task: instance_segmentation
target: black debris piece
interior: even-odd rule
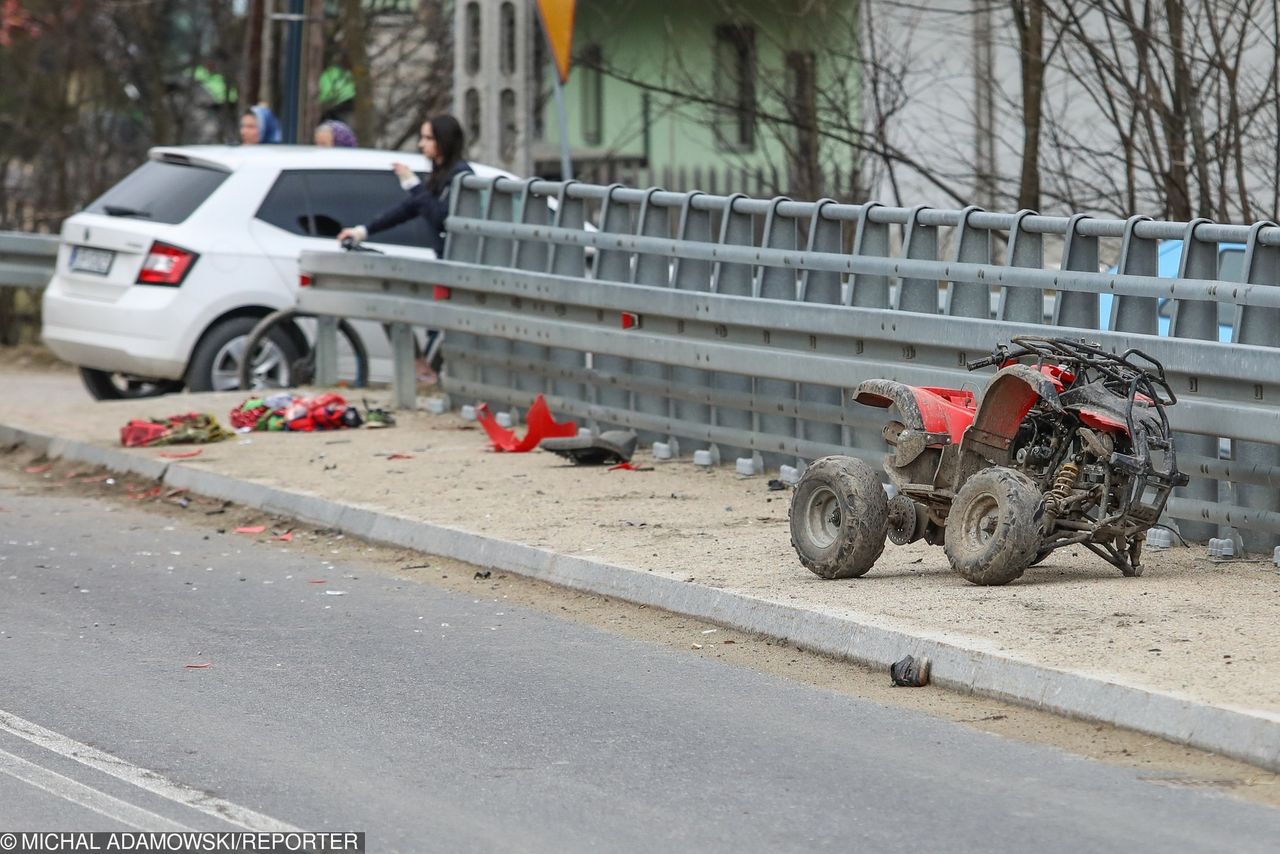
[[[929,683],[931,666],[929,659],[923,656],[917,659],[909,655],[892,664],[890,668],[890,674],[895,686],[914,687],[922,687]]]
[[[635,452],[637,437],[633,431],[607,431],[597,435],[546,439],[541,442],[539,447],[564,457],[579,465],[610,465],[629,462]]]

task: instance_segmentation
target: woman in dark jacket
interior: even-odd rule
[[[368,224],[345,228],[338,235],[339,243],[351,239],[361,243],[372,235],[419,216],[426,221],[431,238],[430,246],[438,256],[444,254],[444,224],[449,208],[449,192],[452,181],[457,174],[474,172],[463,158],[464,136],[459,122],[452,115],[440,115],[423,123],[420,131],[419,148],[434,167],[425,184],[420,181],[408,165],[401,163],[393,163],[393,170],[408,194],[404,201],[379,215]]]

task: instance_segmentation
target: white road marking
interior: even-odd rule
[[[0,750],[0,773],[6,774],[64,800],[77,804],[140,831],[190,831],[188,827],[145,809],[135,806],[5,751]]]
[[[9,733],[50,751],[117,778],[152,793],[251,831],[301,832],[301,829],[276,819],[168,779],[156,772],[136,766],[105,752],[81,743],[0,709],[0,731]]]

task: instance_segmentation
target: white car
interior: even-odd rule
[[[144,396],[187,388],[202,391],[237,388],[245,338],[259,318],[293,304],[299,283],[297,260],[302,250],[336,250],[335,236],[342,226],[366,223],[405,197],[390,167],[399,160],[425,177],[430,165],[420,154],[400,151],[274,145],[157,147],[149,152],[149,160],[63,225],[56,269],[43,297],[43,340],[58,357],[78,366],[88,390],[98,399]],[[278,327],[253,357],[254,379],[264,385],[289,386],[295,361],[310,349],[307,329]],[[425,222],[417,218],[375,236],[366,245],[399,255],[432,259]],[[389,344],[377,323],[357,327],[369,353],[373,378],[390,377]],[[473,165],[479,177],[510,174],[490,167]]]

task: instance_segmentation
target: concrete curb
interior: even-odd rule
[[[335,529],[370,540],[501,569],[567,587],[647,605],[778,638],[821,652],[883,668],[907,654],[931,658],[933,681],[943,686],[982,694],[1078,718],[1109,723],[1238,759],[1280,772],[1280,716],[1262,711],[1221,707],[998,654],[967,648],[941,637],[906,632],[654,575],[645,571],[594,561],[346,504],[325,497],[279,489],[181,465],[165,463],[128,452],[0,425],[0,444],[23,444],[47,454],[159,480],[164,484]]]

